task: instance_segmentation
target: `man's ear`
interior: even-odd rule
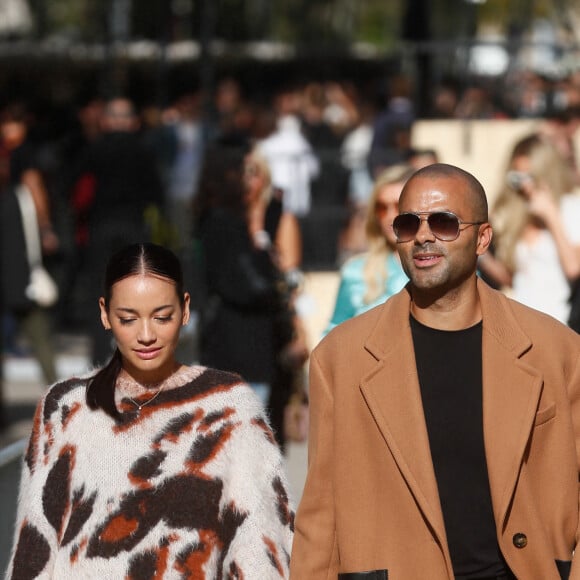
[[[111,329],[111,325],[109,321],[109,318],[108,313],[106,308],[105,299],[102,297],[100,297],[99,300],[100,315],[102,324],[105,330],[109,330]]]
[[[478,256],[483,255],[487,251],[490,245],[493,235],[493,231],[491,225],[487,222],[480,225],[479,228],[477,244],[476,252]]]

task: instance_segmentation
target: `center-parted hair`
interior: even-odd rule
[[[183,275],[180,262],[173,252],[162,246],[151,243],[137,243],[126,246],[111,256],[108,262],[105,272],[103,293],[107,309],[110,299],[113,285],[117,282],[132,275],[149,274],[169,279],[175,283],[177,293],[182,304],[184,299],[183,282]]]
[[[126,246],[111,256],[108,262],[105,272],[103,294],[105,302],[105,308],[108,310],[114,284],[130,276],[149,274],[173,281],[181,306],[184,304],[184,289],[182,268],[180,262],[173,252],[162,246],[150,243],[138,243]],[[122,367],[122,359],[121,354],[117,348],[111,359],[88,383],[86,395],[87,404],[92,409],[101,409],[115,419],[120,416],[115,404],[115,395],[116,381]]]

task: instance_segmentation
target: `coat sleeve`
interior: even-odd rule
[[[308,472],[304,490],[297,514],[296,529],[291,560],[291,580],[325,580],[338,578],[338,558],[334,506],[333,479],[334,452],[333,447],[333,399],[331,387],[323,372],[316,350],[311,357],[310,370],[310,422],[308,458]]]
[[[22,465],[22,470],[12,553],[6,575],[6,579],[50,579],[58,544],[57,533],[46,517],[43,507],[46,467],[43,460],[43,451],[49,444],[43,419],[43,400],[38,406],[35,414],[32,431]]]
[[[576,543],[576,547],[572,561],[572,567],[570,576],[570,580],[580,580],[580,556],[579,552],[580,540],[580,352],[577,357],[576,367],[569,385],[569,391],[568,395],[570,401],[573,426],[576,442],[576,450],[579,490],[579,495],[577,520]]]

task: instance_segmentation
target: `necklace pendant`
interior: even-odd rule
[[[142,407],[140,404],[138,407],[138,411],[139,411],[143,408]]]

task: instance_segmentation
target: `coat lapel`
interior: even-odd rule
[[[533,344],[514,318],[505,298],[479,284],[484,324],[483,343],[483,409],[484,437],[490,486],[496,520],[498,524],[503,523],[513,494],[538,407],[543,381],[541,373],[527,364],[523,358],[524,354]]]
[[[365,347],[377,360],[377,366],[361,381],[361,390],[370,411],[389,449],[417,502],[442,544],[446,546],[445,530],[422,405],[409,320],[410,296],[404,290],[386,302],[376,326],[365,343]],[[504,521],[512,497],[539,401],[542,385],[541,373],[524,362],[521,357],[531,346],[531,341],[514,318],[506,298],[483,283],[478,283],[483,315],[483,411],[484,437],[493,507],[498,525]]]
[[[365,347],[378,360],[377,365],[361,382],[361,390],[370,411],[391,453],[422,511],[434,530],[442,545],[446,546],[446,537],[436,481],[431,459],[428,436],[423,411],[409,320],[409,295],[404,291],[388,301],[374,330],[367,340]]]

